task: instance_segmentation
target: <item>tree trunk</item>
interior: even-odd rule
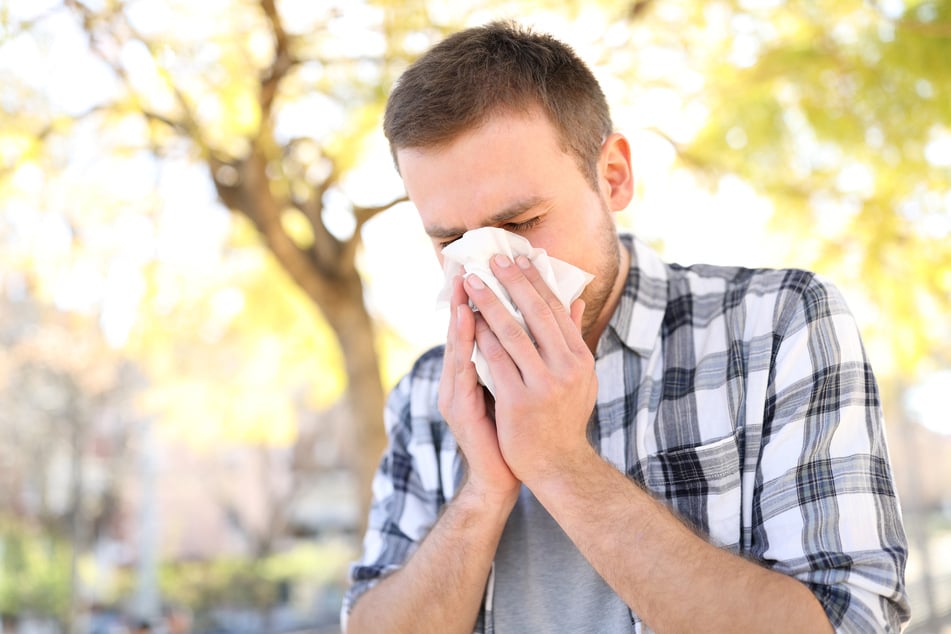
[[[345,397],[350,418],[350,461],[357,474],[360,491],[361,517],[365,517],[370,498],[372,478],[385,444],[383,421],[384,394],[375,344],[373,323],[364,303],[362,281],[355,264],[356,246],[360,241],[359,231],[346,242],[327,243],[328,234],[324,231],[323,252],[317,253],[317,245],[310,249],[301,248],[287,235],[280,221],[281,212],[290,206],[289,202],[276,197],[272,191],[266,167],[268,161],[261,148],[255,147],[248,157],[232,165],[238,172],[237,182],[222,182],[216,178],[222,165],[211,159],[209,165],[220,199],[230,208],[245,215],[253,222],[267,246],[295,282],[321,311],[335,334],[341,349],[348,381]],[[318,226],[320,213],[315,213],[311,219],[316,231],[325,228]]]
[[[359,276],[355,275],[345,283],[346,300],[327,308],[324,313],[340,344],[345,364],[348,381],[346,396],[347,410],[351,419],[352,431],[350,435],[351,449],[358,475],[362,515],[359,530],[364,528],[362,522],[370,503],[372,479],[386,442],[383,420],[384,395],[375,343],[373,322],[362,300],[363,288]]]

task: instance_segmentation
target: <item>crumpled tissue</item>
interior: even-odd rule
[[[489,260],[496,254],[506,255],[514,261],[516,256],[523,255],[529,258],[545,282],[563,304],[569,308],[572,302],[580,296],[584,288],[595,277],[581,269],[561,260],[548,256],[544,249],[533,247],[527,239],[517,234],[495,227],[483,227],[466,232],[462,237],[443,248],[445,284],[438,297],[440,304],[447,305],[451,297],[453,277],[460,274],[465,276],[476,274],[490,288],[523,328],[531,335],[522,314],[491,270]],[[486,361],[476,345],[472,357],[480,380],[494,396],[495,388]]]

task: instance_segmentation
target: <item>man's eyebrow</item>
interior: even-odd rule
[[[546,202],[548,200],[542,197],[535,196],[529,198],[517,201],[505,207],[500,211],[485,219],[481,226],[493,226],[510,220]],[[438,239],[444,239],[459,236],[466,232],[466,228],[444,227],[437,225],[430,225],[424,228],[426,232],[431,238]]]

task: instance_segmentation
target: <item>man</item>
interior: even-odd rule
[[[562,43],[502,22],[449,36],[406,71],[389,98],[384,125],[400,174],[437,251],[476,227],[495,226],[520,234],[552,255],[596,276],[571,308],[563,307],[526,259],[493,258],[492,271],[524,315],[531,338],[477,276],[454,279],[446,346],[424,354],[391,395],[385,416],[390,442],[374,484],[374,500],[362,560],[355,565],[342,616],[348,632],[750,632],[897,631],[909,615],[903,580],[906,546],[887,457],[877,392],[855,325],[838,293],[808,272],[666,266],[644,243],[617,234],[612,216],[632,199],[633,181],[628,141],[613,130],[604,97],[589,69]],[[494,400],[481,387],[470,359],[475,344],[486,358],[495,386]]]

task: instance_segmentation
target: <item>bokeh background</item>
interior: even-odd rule
[[[393,167],[379,126],[383,104],[394,79],[423,50],[457,28],[508,16],[562,38],[590,63],[612,103],[616,128],[631,138],[638,181],[636,200],[618,221],[674,261],[813,268],[842,288],[859,322],[882,392],[892,458],[912,550],[907,577],[915,613],[907,632],[951,632],[951,1],[601,0],[544,2],[319,0],[1,0],[0,10],[0,633],[155,631],[174,632],[335,632],[347,565],[359,546],[370,476],[384,444],[381,416],[384,395],[418,354],[443,338],[446,316],[435,307],[442,276]]]

